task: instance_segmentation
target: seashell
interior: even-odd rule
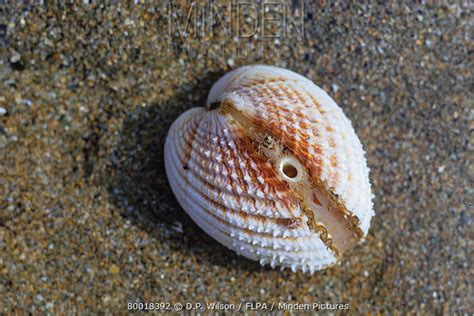
[[[181,114],[171,126],[165,144],[165,167],[171,187],[181,206],[200,227],[216,240],[241,255],[265,265],[285,267],[311,273],[334,264],[344,252],[361,242],[367,233],[374,213],[369,172],[361,143],[348,119],[334,101],[321,89],[308,79],[291,71],[271,66],[256,65],[243,67],[226,74],[213,85],[207,99],[207,108],[195,107]]]

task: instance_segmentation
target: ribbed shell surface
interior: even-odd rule
[[[310,230],[298,196],[278,174],[273,165],[254,147],[254,140],[243,127],[233,121],[232,115],[216,109],[210,110],[212,104],[219,102],[231,102],[236,110],[246,113],[252,124],[280,141],[303,166],[312,180],[323,185],[326,190],[334,194],[349,212],[358,218],[360,230],[366,235],[373,215],[371,186],[369,180],[369,173],[362,146],[351,124],[342,111],[328,95],[308,79],[288,70],[269,66],[246,66],[228,73],[215,84],[209,93],[207,107],[192,108],[184,113],[172,124],[165,144],[165,162],[167,175],[173,191],[182,207],[199,226],[211,236],[229,248],[244,256],[262,263],[313,272],[336,262],[336,256],[328,248],[317,234]]]

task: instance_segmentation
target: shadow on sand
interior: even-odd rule
[[[169,186],[165,171],[163,152],[166,136],[172,122],[185,110],[195,106],[204,106],[208,92],[215,81],[220,77],[223,73],[214,73],[205,77],[194,87],[185,91],[179,91],[176,96],[163,103],[141,108],[130,114],[124,125],[120,141],[111,157],[110,167],[107,173],[107,179],[110,201],[121,213],[126,218],[160,242],[169,243],[170,248],[179,252],[185,257],[191,255],[195,257],[198,262],[230,267],[248,271],[255,271],[261,269],[258,263],[246,259],[237,255],[211,238],[195,224],[179,205]],[[198,101],[192,101],[188,96],[193,96]],[[181,223],[183,232],[179,233]]]

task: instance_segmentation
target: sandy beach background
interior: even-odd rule
[[[315,303],[348,304],[350,313],[419,312],[424,314],[473,313],[472,265],[473,233],[472,228],[474,172],[472,138],[474,128],[472,38],[473,8],[468,2],[405,4],[356,4],[290,1],[284,5],[232,6],[180,1],[125,5],[71,4],[38,5],[0,4],[0,312],[8,314],[23,311],[55,313],[88,312],[127,312],[127,302],[188,303]],[[366,150],[375,196],[375,215],[366,243],[346,254],[340,264],[313,275],[274,270],[236,255],[210,238],[189,219],[172,194],[164,172],[163,145],[169,125],[183,110],[202,105],[213,82],[227,71],[246,64],[273,64],[304,74],[329,93],[349,117]],[[211,5],[222,20],[211,14]],[[288,30],[281,22],[286,15]]]

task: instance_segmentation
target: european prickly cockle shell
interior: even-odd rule
[[[334,101],[321,89],[308,79],[291,71],[275,67],[258,65],[243,67],[228,73],[216,82],[209,93],[206,107],[197,107],[184,112],[171,126],[165,145],[165,166],[170,185],[181,206],[202,229],[219,242],[241,255],[265,264],[312,272],[334,264],[343,253],[362,241],[368,230],[374,213],[369,172],[361,143],[348,119]]]

